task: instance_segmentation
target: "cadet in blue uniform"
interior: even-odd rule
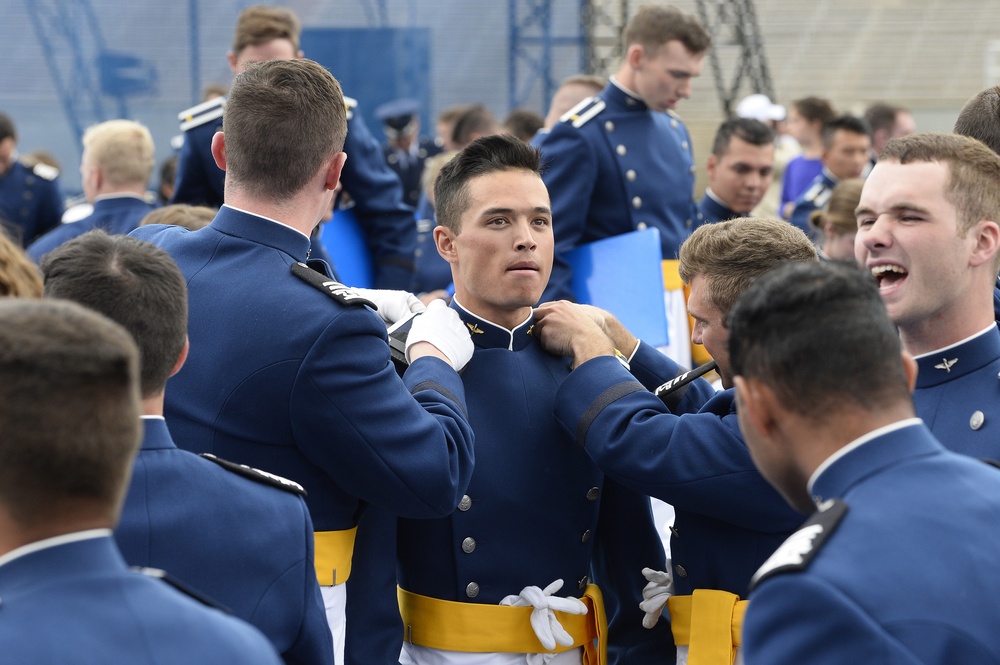
[[[834,187],[841,179],[861,177],[869,164],[871,145],[868,127],[861,118],[845,115],[826,121],[823,126],[823,140],[822,171],[796,200],[792,214],[789,221],[808,234],[816,234],[809,221],[811,213],[824,207],[828,201]]]
[[[723,122],[716,132],[712,152],[707,159],[706,170],[709,184],[704,196],[697,205],[703,223],[711,223],[746,216],[759,204],[770,186],[774,164],[774,131],[757,119],[737,118]]]
[[[171,258],[163,251],[138,239],[95,232],[66,243],[43,259],[47,296],[74,301],[98,311],[126,328],[140,348],[144,435],[115,537],[129,565],[166,569],[170,575],[218,602],[262,631],[288,663],[333,664],[333,647],[313,563],[313,527],[298,484],[217,459],[210,461],[176,448],[162,416],[165,381],[180,368],[187,354],[187,306],[185,280]]]
[[[774,664],[897,663],[933,665],[1000,662],[1000,633],[995,629],[1000,607],[996,553],[1000,548],[1000,470],[945,449],[916,416],[909,392],[918,368],[902,350],[873,280],[850,265],[829,263],[785,266],[755,282],[731,312],[729,351],[740,403],[740,423],[752,455],[762,474],[798,509],[818,511],[756,573],[744,624],[745,662]]]
[[[695,166],[689,132],[673,110],[679,101],[690,96],[692,79],[700,74],[710,37],[694,18],[671,7],[645,6],[632,19],[624,31],[625,58],[615,77],[601,93],[571,109],[540,143],[546,167],[544,181],[551,195],[556,234],[556,260],[543,299],[572,298],[571,272],[562,255],[580,244],[649,227],[659,228],[664,259],[675,259],[679,245],[699,223],[693,195]]]
[[[403,202],[403,190],[398,179],[385,164],[379,145],[356,110],[357,101],[344,97],[347,109],[348,131],[344,150],[350,157],[344,169],[341,183],[353,202],[356,215],[366,234],[375,267],[375,287],[385,289],[409,289],[413,275],[413,255],[415,244],[414,211]],[[184,135],[184,142],[180,152],[175,190],[171,202],[197,204],[218,207],[223,203],[224,174],[211,153],[212,137],[221,129],[225,98],[216,98],[182,112],[179,117]],[[231,70],[237,75],[249,61],[302,58],[298,45],[301,27],[296,16],[287,8],[258,5],[249,7],[242,12],[236,26],[232,50],[228,55]]]
[[[889,141],[864,186],[858,210],[858,232],[855,242],[856,258],[876,279],[891,319],[897,325],[904,350],[917,357],[920,368],[914,398],[918,414],[947,448],[978,457],[1000,459],[1000,332],[996,326],[993,305],[994,286],[1000,258],[1000,157],[972,138],[954,135],[918,134]]]
[[[691,600],[691,593],[727,600],[745,598],[752,573],[802,520],[756,471],[739,431],[726,348],[725,316],[734,301],[753,279],[783,261],[817,261],[815,249],[803,234],[782,221],[740,218],[701,227],[680,247],[681,276],[690,287],[689,310],[695,322],[692,341],[703,344],[717,364],[725,391],[706,399],[698,413],[672,412],[649,390],[673,376],[676,364],[641,343],[631,363],[632,375],[597,343],[607,334],[569,302],[545,303],[536,312],[536,333],[549,351],[571,355],[574,368],[556,393],[555,417],[613,480],[672,504],[676,513],[670,544],[675,592],[684,596],[671,598],[669,607],[677,646],[690,648],[692,658],[707,646],[729,652],[737,643],[699,645],[689,634],[709,634],[691,625],[719,628],[723,635],[731,634],[729,619],[720,626],[709,620]],[[622,340],[614,333],[615,346],[633,346],[631,334]]]
[[[56,179],[59,172],[53,167],[40,163],[30,167],[19,161],[16,151],[17,138],[15,126],[9,116],[0,112],[0,228],[5,229],[10,237],[23,246],[28,246],[33,240],[60,224],[64,208]]]
[[[264,636],[244,622],[207,607],[158,580],[129,571],[110,534],[117,522],[130,468],[140,439],[138,372],[139,354],[127,331],[103,317],[71,302],[9,299],[0,304],[0,426],[0,520],[3,536],[0,546],[0,594],[4,616],[0,624],[0,651],[5,662],[53,665],[60,663],[101,664],[210,663],[277,665],[281,661]]]
[[[92,214],[76,222],[60,225],[30,245],[27,250],[28,255],[37,262],[40,257],[65,242],[96,228],[115,234],[126,234],[135,229],[146,215],[155,208],[145,197],[155,164],[155,147],[148,129],[139,123],[126,120],[113,120],[90,127],[83,136],[83,154],[81,164],[82,185],[87,200],[94,205]]]
[[[472,473],[472,435],[465,416],[464,393],[458,373],[473,352],[469,333],[448,308],[432,308],[416,319],[406,343],[410,365],[401,381],[391,363],[385,325],[361,297],[304,264],[309,248],[309,233],[334,196],[345,155],[340,150],[346,129],[342,99],[334,78],[316,62],[301,60],[273,60],[249,68],[237,77],[226,106],[226,116],[237,129],[215,136],[213,150],[227,166],[226,203],[209,226],[193,233],[176,227],[145,226],[132,234],[152,241],[172,254],[189,284],[191,354],[185,368],[172,379],[165,412],[179,446],[265,469],[303,484],[317,535],[316,566],[337,629],[346,597],[342,583],[349,577],[355,527],[365,501],[411,517],[438,517],[454,510]],[[371,292],[389,321],[410,313],[408,294]],[[301,139],[282,161],[275,158],[275,150],[293,134]],[[251,155],[268,155],[256,163]]]
[[[442,149],[431,139],[420,136],[419,102],[414,99],[398,99],[381,105],[375,109],[375,116],[382,122],[387,141],[381,147],[387,166],[399,177],[404,193],[404,203],[415,209],[420,201],[422,176],[426,159],[440,153]]]

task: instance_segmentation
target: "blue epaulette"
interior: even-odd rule
[[[222,117],[225,103],[225,97],[217,97],[185,110],[178,114],[178,118],[181,131],[186,131]]]
[[[579,128],[598,114],[605,109],[606,105],[605,101],[599,97],[593,96],[582,101],[559,118],[561,122],[570,122],[574,127]]]

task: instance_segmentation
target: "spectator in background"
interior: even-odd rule
[[[27,246],[37,238],[59,225],[64,209],[62,198],[57,182],[58,170],[40,161],[36,161],[31,167],[19,160],[16,149],[18,138],[14,122],[7,114],[0,112],[0,226],[18,245]]]
[[[173,194],[177,167],[178,158],[175,153],[162,161],[158,171],[158,177],[157,198],[160,205],[167,205]]]
[[[888,140],[912,134],[916,131],[916,124],[910,111],[900,106],[896,106],[883,103],[876,103],[871,105],[865,110],[863,118],[869,127],[872,139],[873,164],[881,154]]]
[[[429,159],[425,166],[422,185],[423,190],[422,197],[427,202],[428,206],[421,206],[420,210],[429,210],[429,217],[417,217],[417,247],[415,255],[416,270],[413,290],[425,305],[435,299],[449,297],[452,283],[450,264],[442,258],[436,249],[433,232],[437,224],[434,206],[434,183],[443,166],[455,157],[456,152],[443,152]]]
[[[769,126],[775,133],[774,165],[772,171],[771,182],[761,201],[751,213],[752,217],[775,218],[780,217],[779,206],[782,182],[785,169],[789,161],[801,153],[801,149],[797,141],[787,133],[787,112],[784,106],[774,103],[764,94],[756,93],[744,97],[737,105],[735,113],[736,117],[758,120]]]
[[[139,226],[160,224],[180,226],[194,231],[209,225],[217,211],[206,206],[192,206],[185,204],[174,204],[155,209],[146,215],[140,222]]]
[[[859,178],[850,178],[840,181],[833,189],[829,199],[823,209],[812,212],[809,221],[819,234],[820,239],[817,244],[820,258],[824,260],[836,260],[855,261],[854,244],[857,231],[857,222],[855,216],[855,211],[858,205],[864,181]]]
[[[390,101],[375,108],[375,116],[382,124],[386,139],[382,146],[383,156],[390,169],[395,173],[402,183],[405,203],[415,208],[419,203],[421,188],[421,177],[427,158],[439,153],[442,149],[432,140],[420,136],[420,105],[417,99],[403,99]]]
[[[136,228],[143,217],[155,207],[145,198],[155,164],[155,149],[152,137],[146,127],[136,122],[127,120],[111,120],[89,128],[83,135],[83,151],[80,170],[83,189],[88,202],[93,205],[93,213],[76,222],[59,226],[37,240],[28,247],[27,253],[36,262],[45,254],[69,240],[96,228],[114,234],[127,234]]]
[[[536,134],[532,141],[532,145],[539,147],[551,128],[568,112],[585,100],[600,93],[608,83],[606,78],[597,75],[577,74],[564,79],[553,96],[542,127]]]
[[[823,142],[822,169],[809,186],[798,198],[789,221],[809,235],[813,230],[809,222],[810,214],[826,205],[834,186],[842,179],[861,177],[868,166],[871,141],[867,125],[859,118],[845,114],[824,123],[822,138]]]
[[[708,158],[706,168],[709,183],[704,196],[698,205],[702,223],[711,223],[748,215],[760,202],[772,181],[775,148],[773,130],[762,122],[753,119],[737,118],[722,123],[716,133],[711,153]]]
[[[474,104],[468,108],[456,118],[452,134],[452,145],[455,150],[460,150],[477,138],[484,136],[501,133],[503,128],[491,111],[481,104]]]
[[[28,258],[23,249],[16,244],[5,233],[0,233],[0,297],[35,298],[40,297],[42,293],[42,278],[37,266]]]
[[[784,173],[780,203],[781,216],[786,219],[790,219],[796,200],[822,171],[823,139],[823,128],[825,123],[834,117],[835,113],[829,101],[816,97],[807,97],[793,102],[788,114],[788,132],[799,144],[802,154],[789,162]]]
[[[454,151],[458,150],[453,141],[455,125],[457,121],[465,112],[471,108],[471,105],[456,105],[445,109],[438,114],[436,125],[436,130],[435,143],[445,152]]]
[[[535,135],[544,126],[544,118],[537,113],[528,109],[519,108],[511,111],[505,119],[503,123],[503,129],[525,143],[531,143]]]

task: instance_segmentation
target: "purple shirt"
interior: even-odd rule
[[[784,173],[781,196],[781,204],[782,208],[786,203],[793,202],[807,189],[810,184],[822,171],[822,159],[810,159],[800,155],[789,162]]]

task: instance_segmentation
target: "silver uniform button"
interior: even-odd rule
[[[620,144],[616,147],[616,151],[619,156],[622,156],[626,155],[627,151],[626,147],[624,145]]]
[[[480,588],[478,584],[474,582],[470,582],[466,588],[466,593],[467,597],[472,598],[477,597],[480,591]]]
[[[972,415],[969,423],[972,430],[979,430],[984,423],[985,418],[982,411],[976,410]]]
[[[632,204],[635,209],[640,209],[642,205],[642,200],[639,196],[635,196],[632,200]]]
[[[631,169],[627,170],[625,175],[627,180],[630,182],[634,182],[636,179],[637,175],[635,170]]]
[[[639,222],[636,228],[641,231],[646,230],[647,226],[648,225],[644,222]]]
[[[472,501],[470,496],[464,494],[457,507],[460,511],[464,512],[469,510],[472,505]]]
[[[414,255],[417,257],[423,256],[422,255],[423,252],[421,248],[416,248],[414,251]]]
[[[689,173],[693,175],[696,173],[696,167],[693,165],[689,167]]]
[[[468,537],[463,540],[461,547],[463,551],[468,554],[473,552],[476,548],[476,541],[472,537]]]
[[[598,487],[593,487],[588,490],[586,494],[586,498],[590,501],[595,501],[600,495],[600,491]]]
[[[581,537],[581,541],[582,543],[586,543],[589,541],[591,533],[589,529],[583,533]]]
[[[692,226],[692,221],[691,219],[687,219],[685,223],[686,227],[689,228]]]
[[[613,122],[609,120],[605,122],[604,126],[607,132],[613,132],[615,128],[615,126]]]
[[[683,566],[679,564],[675,566],[675,570],[678,576],[682,578],[687,578],[687,571]]]
[[[671,127],[675,129],[678,127],[678,122],[677,120],[672,118],[671,121]]]

